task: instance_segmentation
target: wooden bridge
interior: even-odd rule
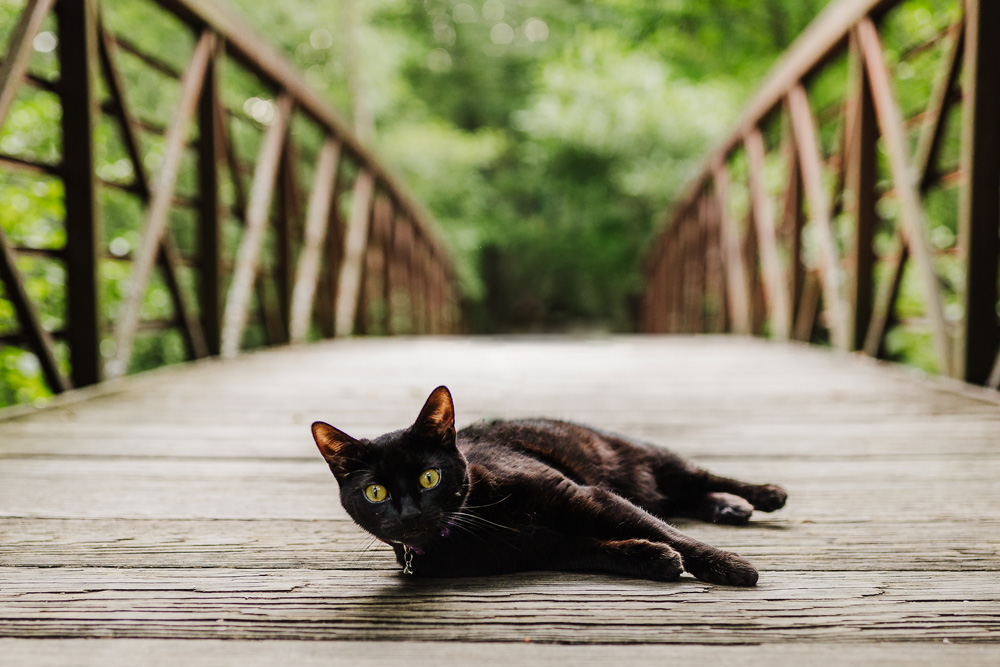
[[[1000,413],[997,300],[1000,212],[1000,41],[988,39],[1000,21],[1000,3],[956,0],[955,23],[886,57],[886,42],[904,0],[843,0],[833,3],[778,65],[733,132],[710,158],[651,246],[640,325],[644,336],[464,338],[454,265],[429,216],[280,56],[208,0],[149,0],[177,28],[172,53],[157,53],[116,33],[102,0],[28,0],[0,63],[0,130],[22,94],[49,97],[62,107],[59,150],[0,154],[0,169],[22,179],[60,182],[65,191],[64,244],[41,245],[0,232],[0,279],[18,327],[0,331],[0,344],[33,354],[55,399],[0,410],[0,661],[4,664],[313,664],[376,659],[427,664],[733,660],[741,664],[818,663],[996,664],[1000,659]],[[429,389],[443,382],[453,389],[460,424],[491,416],[548,415],[587,422],[662,443],[718,472],[786,486],[789,506],[739,528],[681,522],[688,533],[748,557],[762,572],[753,590],[710,586],[687,577],[669,585],[601,576],[534,573],[484,579],[410,580],[348,520],[307,429],[318,418],[365,437],[410,423]],[[893,90],[895,67],[927,57],[942,73],[917,112],[900,104]],[[166,120],[129,99],[134,76],[157,76],[176,104]],[[104,118],[119,132],[122,173],[98,169],[93,128]],[[65,273],[65,312],[53,315],[28,278],[54,265]],[[933,375],[880,361],[908,336],[923,340]],[[31,69],[32,43],[42,29],[58,32],[57,77]],[[107,229],[100,203],[123,198],[139,211],[132,230]],[[220,68],[238,73],[253,114],[237,112],[218,81]],[[147,174],[149,145],[160,146],[159,168]],[[179,341],[176,358],[160,345],[166,331]],[[191,363],[126,375],[183,356]],[[129,276],[110,291],[99,282],[115,274]],[[960,152],[948,149],[948,135],[961,134]],[[149,305],[157,289],[168,297],[162,308]]]

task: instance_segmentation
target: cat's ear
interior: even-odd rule
[[[431,393],[424,405],[418,418],[414,425],[415,430],[430,437],[443,439],[449,435],[454,437],[455,429],[454,407],[450,391],[444,386],[440,386]]]
[[[312,424],[312,434],[321,454],[333,468],[340,468],[344,449],[349,446],[357,444],[357,440],[336,428],[323,422],[318,421]]]

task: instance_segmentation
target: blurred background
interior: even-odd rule
[[[633,332],[643,256],[658,220],[713,146],[724,134],[775,61],[828,0],[336,0],[216,0],[283,51],[304,73],[310,85],[348,118],[383,161],[429,209],[457,260],[467,329],[473,333],[595,331]],[[19,252],[18,266],[46,329],[57,329],[64,320],[65,270],[43,252],[65,242],[60,180],[0,169],[0,224],[12,245],[40,252]],[[125,42],[154,49],[165,66],[180,72],[191,52],[191,33],[152,3],[141,0],[103,0],[106,25]],[[0,154],[56,162],[59,152],[58,98],[42,85],[21,92],[0,132]],[[140,202],[112,186],[101,191],[108,257],[101,265],[101,302],[113,319],[128,278],[128,257],[139,241]],[[223,97],[249,129],[233,140],[248,157],[256,150],[259,132],[274,116],[274,104],[258,83],[237,72],[222,72]],[[166,125],[176,104],[176,87],[125,51],[120,63],[149,130]],[[0,405],[33,400],[48,393],[33,355],[0,341]],[[107,184],[132,178],[112,121],[104,117],[97,130],[98,174]],[[184,348],[176,331],[139,340],[130,372],[184,359]],[[35,39],[30,73],[42,82],[56,72],[57,37],[52,18]],[[937,2],[909,2],[898,22],[913,33],[938,29]],[[0,49],[5,49],[25,0],[0,0]],[[154,280],[144,305],[144,318],[170,315],[167,290]],[[153,172],[162,158],[162,137],[151,131],[143,135],[144,160]],[[0,338],[17,325],[11,304],[0,295]],[[915,70],[909,76],[931,80],[931,74]]]

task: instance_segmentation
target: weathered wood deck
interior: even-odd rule
[[[0,422],[0,664],[324,664],[376,657],[381,663],[422,665],[528,663],[608,664],[684,662],[724,656],[741,664],[877,661],[916,664],[998,664],[1000,648],[1000,403],[974,393],[837,353],[737,338],[359,340],[266,352],[227,362],[205,362],[135,378],[88,398]],[[339,508],[335,482],[312,444],[307,425],[321,417],[356,435],[371,435],[410,423],[429,390],[442,382],[452,387],[461,424],[487,416],[547,415],[575,419],[662,442],[721,473],[784,485],[790,492],[789,506],[742,529],[680,522],[685,531],[749,557],[762,572],[754,590],[709,586],[687,576],[670,585],[599,576],[539,573],[475,580],[404,580],[386,547],[374,548]]]

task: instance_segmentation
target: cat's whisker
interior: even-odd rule
[[[463,505],[462,510],[482,509],[495,506],[505,501],[511,497],[511,494],[508,495],[494,502],[480,505]]]
[[[454,517],[461,517],[471,521],[498,528],[515,532],[519,532],[518,528],[514,528],[491,521],[473,513],[460,510],[452,515]]]
[[[349,554],[349,556],[355,556],[351,562],[351,566],[356,566],[360,561],[363,556],[370,555],[370,549],[377,540],[376,536],[370,536],[367,540],[363,541],[359,546],[354,548]]]

